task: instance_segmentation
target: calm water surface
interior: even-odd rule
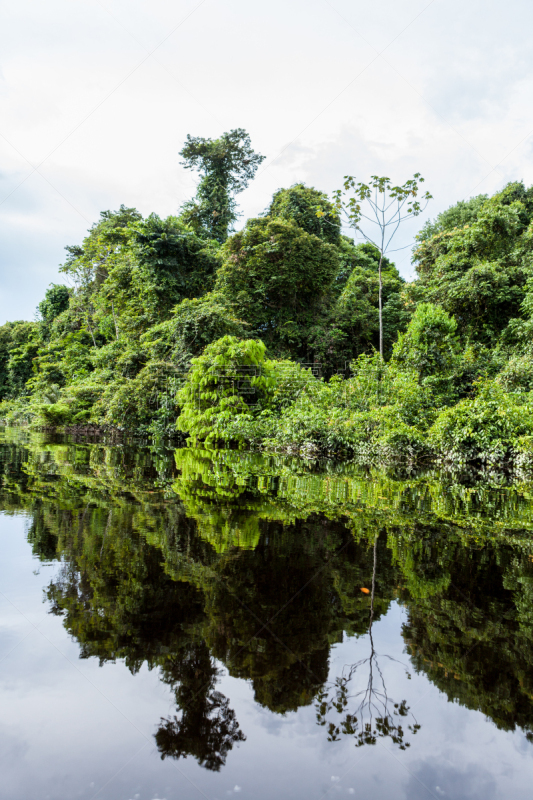
[[[12,800],[172,800],[176,798],[294,798],[298,800],[351,797],[379,800],[530,798],[533,773],[533,487],[527,484],[493,485],[458,476],[396,474],[247,454],[92,444],[6,430],[0,433],[0,764],[0,797]]]

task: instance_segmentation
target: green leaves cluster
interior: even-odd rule
[[[112,427],[160,436],[181,433],[198,443],[230,442],[283,450],[341,454],[376,461],[440,458],[529,468],[533,379],[533,190],[513,182],[491,198],[483,195],[457,204],[423,227],[414,256],[418,278],[407,284],[386,254],[385,240],[356,244],[341,232],[341,214],[354,230],[362,232],[369,207],[382,233],[421,211],[429,197],[418,174],[401,186],[376,175],[367,184],[348,176],[332,200],[318,190],[300,183],[276,192],[263,215],[248,220],[240,231],[230,234],[236,215],[235,197],[253,178],[263,158],[253,151],[247,132],[237,128],[215,140],[189,137],[181,153],[187,167],[201,172],[197,196],[178,216],[143,215],[129,207],[103,212],[80,245],[69,246],[62,270],[68,285],[52,285],[40,305],[37,322],[10,322],[0,328],[0,414],[12,421],[31,418],[39,425]]]
[[[235,129],[223,134],[219,139],[213,140],[188,135],[187,140],[180,154],[184,158],[182,165],[189,169],[198,170],[202,176],[197,191],[196,199],[185,203],[182,210],[184,221],[194,228],[221,243],[224,242],[237,217],[234,194],[241,192],[247,187],[265,157],[253,151],[249,135],[244,129]]]

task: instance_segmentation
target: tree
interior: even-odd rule
[[[481,208],[488,199],[488,195],[481,194],[473,197],[466,201],[460,201],[454,205],[442,212],[433,220],[428,220],[415,238],[421,242],[431,238],[436,235],[444,232],[448,232],[465,226],[475,221]]]
[[[360,232],[367,242],[374,244],[380,252],[378,271],[379,279],[379,294],[378,298],[379,318],[379,352],[383,359],[382,275],[382,262],[401,223],[409,218],[417,216],[424,210],[432,196],[426,191],[420,199],[426,202],[423,206],[417,198],[420,191],[420,185],[424,180],[418,172],[401,186],[394,186],[388,177],[371,176],[369,185],[357,181],[353,176],[344,176],[344,191],[340,189],[334,192],[335,205],[339,213],[344,212],[347,222],[356,232]],[[361,228],[362,220],[377,227],[376,233],[369,234]],[[323,210],[317,210],[317,216],[324,216]]]
[[[37,354],[40,343],[39,324],[35,322],[16,321],[7,323],[0,327],[0,401],[7,398],[21,397],[30,393],[26,385],[32,374],[33,361]]]
[[[325,300],[339,269],[339,255],[336,247],[307,232],[293,222],[267,217],[249,220],[244,229],[230,238],[223,247],[224,262],[217,275],[216,287],[234,307],[237,315],[250,324],[250,335],[261,338],[273,352],[283,357],[289,355],[307,358],[309,328],[321,317]]]
[[[405,701],[395,702],[389,697],[375,644],[372,630],[375,613],[378,536],[377,532],[374,539],[371,590],[363,586],[360,590],[370,596],[368,631],[368,638],[370,646],[370,655],[344,669],[333,685],[325,685],[318,694],[316,704],[318,725],[327,726],[328,741],[339,741],[342,734],[354,736],[357,747],[376,744],[379,738],[388,738],[403,751],[411,744],[405,740],[405,731],[401,721],[403,717],[407,723],[410,714],[412,722],[407,727],[414,736],[420,728]],[[368,677],[366,685],[354,694],[349,693],[350,683],[366,666],[368,670]],[[328,718],[333,710],[342,717],[334,721]],[[351,701],[357,701],[357,703],[350,712]],[[383,656],[392,661],[398,661],[390,656]]]
[[[296,184],[287,189],[280,189],[274,195],[268,211],[269,216],[281,218],[293,222],[308,233],[313,234],[330,243],[336,245],[340,243],[341,224],[339,215],[335,207],[328,199],[326,194],[303,184]],[[316,214],[318,210],[322,212],[320,216]]]
[[[183,299],[199,297],[211,288],[214,281],[214,272],[218,264],[213,249],[207,242],[184,225],[181,219],[171,216],[163,220],[157,214],[151,214],[148,218],[137,225],[133,238],[137,267],[134,271],[133,280],[133,290],[140,300],[150,325],[168,317],[172,308]]]
[[[113,329],[114,335],[118,340],[118,329],[115,311],[115,297],[106,297],[109,288],[106,284],[110,271],[117,267],[117,262],[124,262],[124,251],[129,249],[135,225],[143,218],[135,208],[128,208],[121,204],[119,211],[103,211],[100,215],[100,220],[91,227],[81,246],[77,245],[64,247],[68,253],[67,261],[60,267],[60,271],[68,276],[73,285],[70,301],[70,317],[75,329],[81,326],[87,330],[95,348],[103,343],[110,336],[106,327]],[[111,307],[108,314],[110,325],[102,324],[102,309],[97,308],[96,300],[101,286],[105,285],[104,297],[106,306],[109,299]],[[126,285],[129,290],[129,270]]]
[[[480,342],[493,347],[495,337],[501,334],[512,319],[511,327],[518,326],[528,311],[522,305],[527,296],[528,279],[532,277],[531,260],[531,221],[533,217],[533,189],[525,189],[523,183],[510,183],[500,192],[479,205],[466,222],[458,227],[445,228],[428,238],[420,238],[420,243],[413,255],[419,277],[418,287],[422,292],[423,299],[441,306],[456,318],[463,341]],[[450,216],[454,208],[445,213]]]
[[[265,157],[252,150],[249,134],[243,129],[238,128],[225,133],[217,140],[187,136],[187,140],[180,154],[184,159],[181,163],[185,168],[199,171],[202,177],[197,190],[196,200],[190,201],[183,206],[183,219],[195,227],[203,229],[213,238],[221,242],[225,241],[232,226],[237,218],[235,201],[233,195],[245,190]]]
[[[56,317],[68,308],[70,293],[67,286],[59,284],[51,284],[49,289],[46,290],[45,298],[38,304],[38,310],[44,325],[48,328]]]
[[[380,252],[373,244],[365,243],[354,246],[345,241],[341,259],[341,272],[334,281],[331,292],[341,289],[336,301],[328,310],[327,317],[316,325],[312,339],[314,360],[322,364],[324,373],[344,372],[348,363],[353,359],[379,345],[378,274]],[[406,307],[402,294],[405,284],[393,263],[385,256],[382,260],[383,343],[385,355],[390,355],[400,332],[405,331],[411,312]]]
[[[455,363],[458,351],[457,333],[457,321],[443,309],[430,303],[421,303],[417,308],[410,322],[406,332],[400,336],[394,348],[393,361],[406,368],[415,370],[418,374],[420,382],[425,378],[449,374]]]
[[[191,642],[186,650],[168,657],[163,669],[163,680],[174,688],[176,703],[180,715],[161,719],[159,727],[155,735],[156,744],[163,760],[168,757],[177,759],[193,755],[200,765],[211,771],[218,771],[225,765],[228,754],[235,744],[247,740],[240,727],[234,710],[230,708],[228,699],[215,688],[218,671],[204,642]]]

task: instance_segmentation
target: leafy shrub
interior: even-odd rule
[[[456,406],[444,409],[438,416],[429,433],[429,442],[444,460],[472,461],[477,460],[486,463],[501,463],[511,459],[518,453],[526,451],[533,436],[533,399],[529,394],[523,398],[515,394],[505,392],[502,386],[494,380],[479,381],[475,397],[463,399]]]
[[[173,429],[178,411],[176,396],[180,381],[170,363],[151,361],[134,378],[118,377],[104,386],[99,398],[94,404],[92,414],[94,420],[110,426],[118,426],[125,429],[134,429],[156,433],[169,432]]]
[[[64,403],[53,403],[51,404],[42,404],[35,407],[38,422],[48,426],[59,426],[64,425],[71,421],[72,415],[70,406]]]
[[[211,292],[200,298],[186,299],[174,308],[170,318],[164,322],[152,327],[141,338],[144,349],[150,357],[158,359],[171,359],[173,362],[188,366],[191,358],[200,355],[207,345],[227,335],[246,338],[247,324],[238,318],[223,296]]]
[[[456,335],[457,327],[457,321],[441,308],[430,303],[421,303],[417,308],[410,322],[406,332],[400,336],[394,347],[393,358],[395,363],[410,370],[417,371],[420,382],[428,376],[443,375],[449,374],[455,365],[458,349],[458,343]]]
[[[226,336],[207,346],[201,356],[194,358],[184,386],[178,393],[178,400],[181,410],[176,425],[179,430],[188,433],[191,441],[204,441],[208,444],[226,437],[225,424],[238,415],[250,413],[250,405],[265,403],[271,381],[264,373],[266,347],[263,342],[255,340],[239,340],[235,337]]]
[[[529,356],[513,356],[509,360],[498,376],[497,383],[503,387],[506,391],[515,392],[529,392],[533,391],[533,359]]]

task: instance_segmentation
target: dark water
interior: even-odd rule
[[[533,770],[533,486],[477,483],[467,476],[395,474],[239,453],[157,449],[54,440],[7,430],[0,434],[0,767],[0,798],[18,799],[170,800],[174,798],[291,798],[313,800],[351,796],[375,800],[531,798]]]

